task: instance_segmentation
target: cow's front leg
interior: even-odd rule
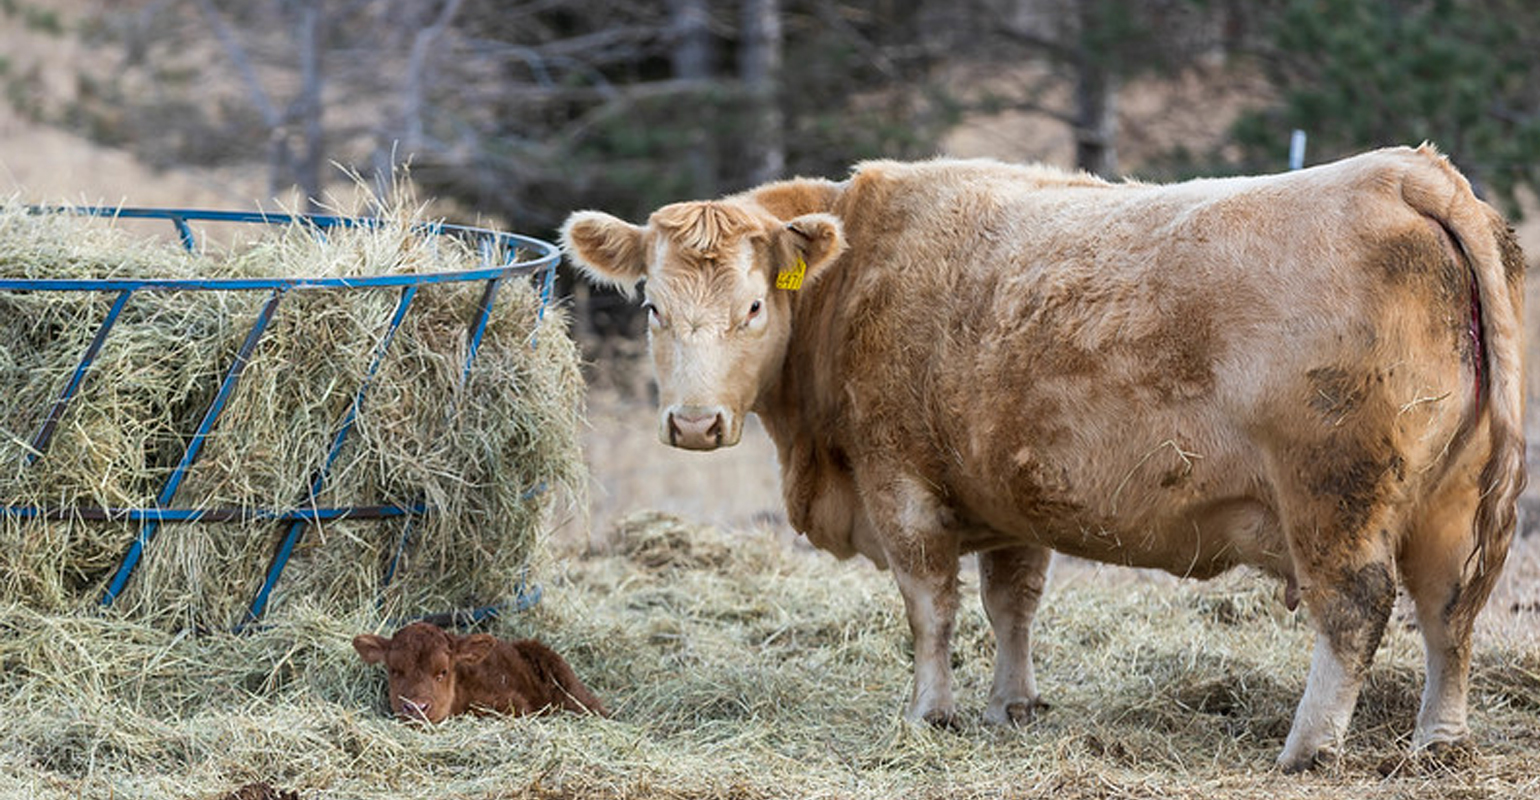
[[[956,709],[952,686],[950,642],[958,604],[957,580],[955,558],[950,571],[917,569],[890,556],[889,561],[904,599],[913,640],[914,656],[914,686],[905,715],[910,721],[924,721],[940,727],[954,727],[956,722]]]
[[[994,680],[985,713],[986,722],[997,725],[1020,725],[1030,721],[1040,709],[1048,707],[1039,697],[1035,683],[1031,652],[1030,628],[1045,585],[1052,551],[1039,545],[987,551],[979,554],[982,602],[996,638],[996,650]]]
[[[950,642],[958,606],[958,567],[959,547],[956,534],[946,529],[942,505],[913,481],[898,481],[900,487],[868,503],[874,525],[889,534],[883,536],[885,555],[904,600],[913,639],[914,661],[914,687],[904,717],[915,722],[924,721],[940,727],[956,726],[956,705],[953,697]]]

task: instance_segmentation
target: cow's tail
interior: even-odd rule
[[[1490,456],[1480,475],[1480,497],[1474,519],[1476,546],[1467,564],[1466,585],[1450,612],[1471,620],[1482,607],[1504,563],[1515,530],[1518,499],[1526,484],[1522,315],[1525,262],[1510,226],[1501,216],[1474,196],[1468,181],[1428,144],[1415,151],[1430,168],[1409,170],[1403,183],[1403,196],[1417,210],[1441,223],[1453,236],[1469,262],[1473,280],[1473,322],[1481,382],[1476,386],[1478,412],[1486,414],[1490,439]]]

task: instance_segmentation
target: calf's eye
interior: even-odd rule
[[[751,303],[748,314],[749,318],[752,318],[758,314],[762,307],[762,301],[756,300]]]

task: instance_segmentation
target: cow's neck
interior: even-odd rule
[[[805,288],[796,291],[790,304],[791,332],[780,369],[761,390],[753,409],[781,453],[783,464],[794,441],[821,447],[829,437],[822,422],[831,418],[833,409],[826,406],[842,396],[835,384],[843,359],[837,348],[831,348],[827,299],[837,297],[846,267],[841,259]],[[767,185],[749,193],[752,199],[781,220],[789,220],[808,213],[840,213],[840,205],[849,182],[797,178]]]
[[[844,359],[840,348],[834,345],[825,299],[838,294],[841,275],[837,272],[825,276],[799,292],[790,305],[791,329],[780,367],[761,390],[754,408],[776,445],[784,450],[794,440],[825,439],[829,436],[824,423],[833,417],[836,410],[833,406],[843,397],[839,387]],[[830,265],[829,270],[843,270],[843,264]]]

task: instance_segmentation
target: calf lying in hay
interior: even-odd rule
[[[562,231],[567,253],[592,279],[631,291],[644,280],[665,444],[702,451],[737,444],[745,415],[757,412],[778,449],[789,521],[814,544],[844,558],[859,553],[894,571],[914,639],[915,678],[907,718],[955,725],[951,644],[959,597],[958,555],[978,551],[982,596],[999,648],[985,719],[1020,725],[1040,707],[1029,637],[1052,551],[1205,579],[1245,563],[1277,577],[1309,609],[1317,634],[1308,682],[1278,763],[1289,772],[1310,768],[1338,747],[1394,606],[1398,573],[1414,603],[1427,654],[1427,680],[1412,742],[1416,749],[1465,738],[1472,627],[1505,561],[1525,480],[1521,322],[1524,262],[1509,226],[1432,147],[1388,149],[1285,175],[1144,185],[984,161],[862,164],[846,182],[793,179],[716,201],[670,204],[639,227],[596,211],[573,214]]]
[[[601,701],[584,685],[564,658],[537,640],[527,639],[505,642],[484,633],[458,637],[424,621],[402,627],[391,639],[369,633],[355,637],[352,645],[365,662],[384,665],[388,673],[390,707],[397,717],[436,724],[461,713],[510,713],[515,716],[561,710],[609,716]]]

